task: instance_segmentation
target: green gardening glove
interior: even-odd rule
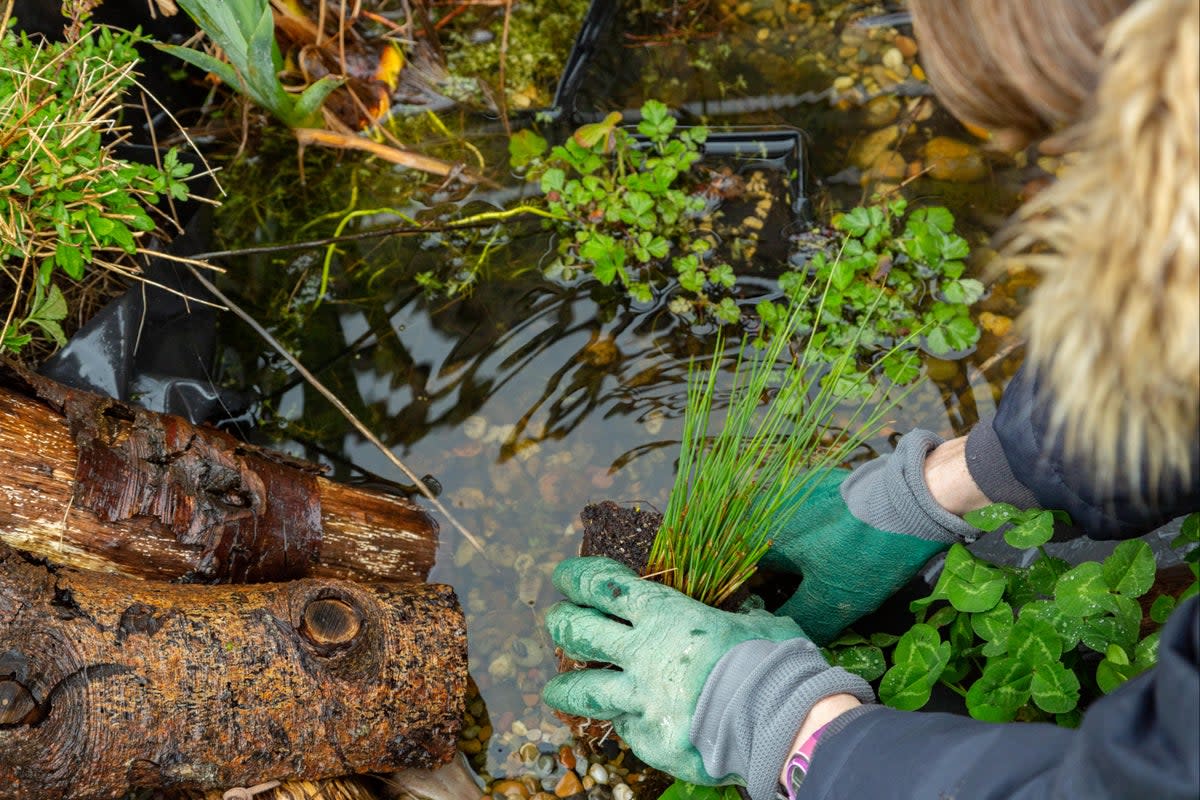
[[[823,676],[830,668],[794,621],[762,612],[730,613],[710,608],[668,587],[642,578],[610,558],[572,558],[557,566],[552,582],[570,601],[557,604],[547,612],[546,624],[554,641],[574,660],[606,662],[620,669],[584,669],[555,676],[543,690],[546,704],[573,715],[612,721],[615,730],[644,762],[686,781],[706,785],[745,780],[745,775],[710,775],[691,736],[692,721],[705,684],[718,661],[739,644],[753,641],[760,645],[792,641],[811,652],[811,671]],[[802,708],[792,728],[793,734],[807,710]],[[792,739],[776,736],[785,750]],[[828,693],[846,690],[837,684]],[[799,679],[788,683],[800,685],[806,681]],[[712,763],[731,764],[727,758]],[[784,757],[780,754],[776,777]]]
[[[772,545],[761,565],[775,570],[803,576],[797,591],[776,613],[792,617],[819,644],[829,643],[842,629],[878,607],[899,588],[909,581],[932,556],[949,548],[951,544],[973,538],[979,531],[941,507],[932,497],[923,479],[926,454],[943,441],[929,431],[915,430],[901,437],[893,454],[881,456],[851,472],[836,469],[816,479],[815,487],[808,478],[797,481],[795,494],[780,507],[780,525],[768,533]]]

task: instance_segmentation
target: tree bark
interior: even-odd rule
[[[301,579],[282,584],[211,586],[161,583],[53,566],[0,546],[0,798],[117,798],[133,787],[195,789],[249,786],[267,779],[306,779],[439,765],[453,757],[462,717],[467,677],[466,626],[452,589],[441,585],[359,584],[328,579]]]
[[[40,377],[9,374],[7,383],[25,384],[25,394],[0,384],[0,542],[51,560],[85,568],[147,578],[247,582],[281,580],[308,575],[362,580],[425,581],[435,559],[438,525],[426,512],[405,498],[339,484],[315,474],[316,467],[248,446],[217,430],[193,426],[183,420],[63,387]]]

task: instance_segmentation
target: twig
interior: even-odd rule
[[[329,402],[350,422],[353,427],[411,480],[440,513],[463,535],[478,552],[486,555],[481,542],[462,525],[437,498],[420,477],[411,470],[364,424],[354,414],[341,400],[309,371],[261,325],[225,295],[190,263],[187,267],[198,281],[221,302],[248,325],[274,349],[281,355]]]

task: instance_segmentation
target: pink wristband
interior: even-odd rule
[[[787,800],[796,800],[797,793],[810,767],[812,755],[822,735],[828,726],[828,722],[812,733],[792,756],[786,765],[786,783],[784,787]]]

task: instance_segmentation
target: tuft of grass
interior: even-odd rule
[[[137,44],[143,37],[137,32],[120,32],[84,25],[75,40],[53,44],[10,30],[8,17],[0,14],[0,299],[0,350],[18,352],[38,336],[61,346],[65,339],[62,324],[68,313],[68,300],[93,265],[123,276],[137,277],[140,267],[135,256],[151,232],[164,233],[171,225],[167,213],[155,210],[160,199],[183,200],[189,196],[185,179],[193,169],[171,148],[155,166],[118,158],[115,149],[128,131],[121,121],[123,94],[136,84]]]
[[[878,432],[897,399],[874,387],[855,362],[857,338],[830,365],[820,353],[821,329],[817,327],[800,336],[801,317],[822,319],[829,286],[813,282],[763,348],[756,350],[744,336],[738,349],[723,423],[714,434],[714,406],[726,343],[721,335],[706,375],[694,360],[689,370],[689,386],[676,479],[651,551],[647,573],[695,599],[719,607],[750,577],[769,546],[768,531],[789,521],[780,516],[793,513],[808,494],[820,477],[848,460],[853,451]],[[869,326],[868,318],[860,323],[859,335]],[[814,315],[810,303],[818,304]]]

